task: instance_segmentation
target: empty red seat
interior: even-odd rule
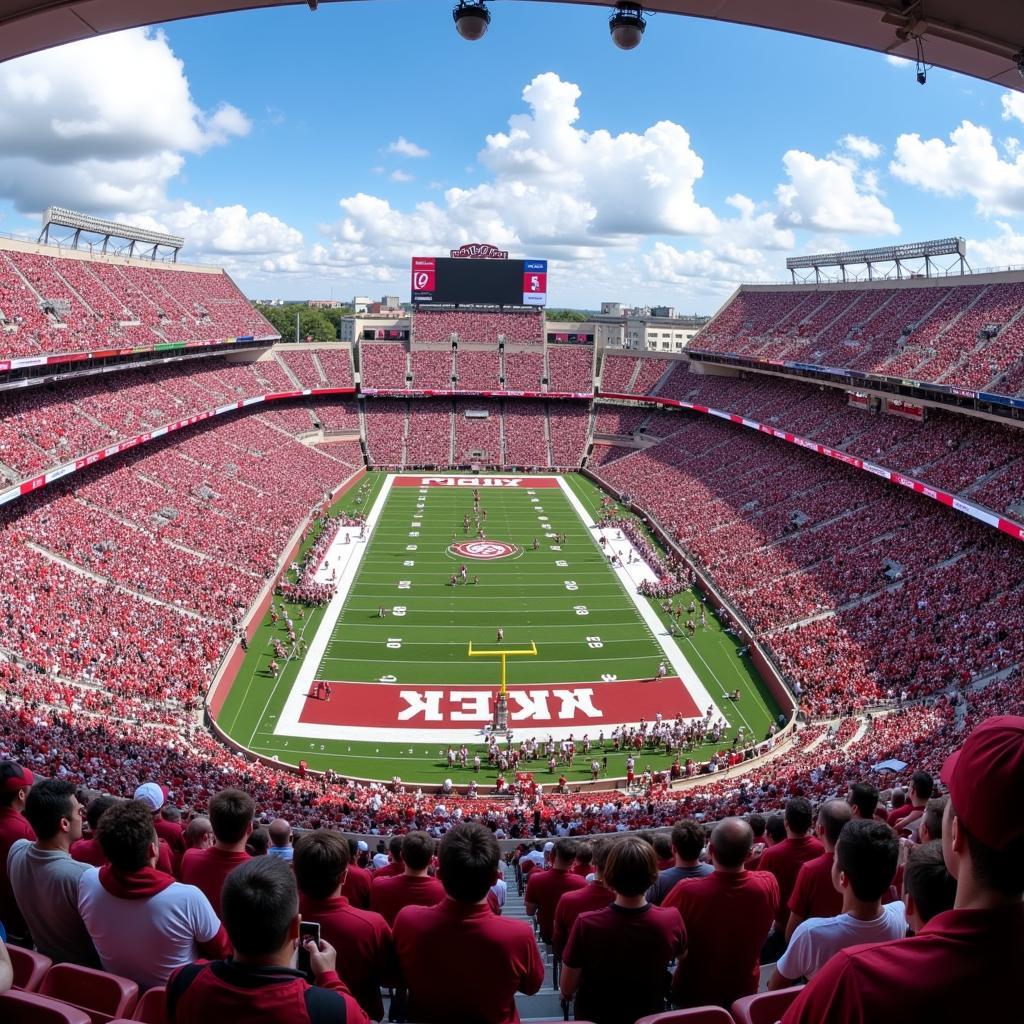
[[[761,993],[739,999],[732,1004],[732,1014],[736,1024],[775,1024],[804,987],[798,985],[770,992]]]
[[[71,964],[60,964],[52,966],[45,976],[39,989],[40,993],[63,1001],[86,1011],[93,1024],[107,1024],[111,1019],[131,1014],[136,1005],[138,997],[138,985],[135,981],[102,971]]]
[[[166,986],[160,986],[149,990],[140,998],[133,1015],[132,1020],[146,1024],[166,1024],[167,1017],[166,1012]]]
[[[0,1019],[6,1024],[91,1024],[91,1018],[87,1013],[79,1008],[36,993],[17,990],[12,990],[0,995]]]
[[[52,965],[52,960],[40,953],[17,946],[9,945],[7,949],[13,967],[14,988],[26,991],[36,991],[47,971]]]
[[[637,1021],[636,1024],[735,1024],[729,1012],[720,1007],[712,1006],[705,1006],[686,1009],[668,1011],[644,1017]]]

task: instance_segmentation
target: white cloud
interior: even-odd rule
[[[1002,95],[1001,99],[1002,111],[1002,120],[1008,120],[1015,119],[1024,123],[1024,93],[1015,91],[1008,91]]]
[[[182,62],[175,56],[162,32],[141,29],[97,37],[0,64],[0,190],[23,212],[38,211],[53,201],[102,213],[150,209],[170,179],[180,172],[186,153],[198,154],[248,133],[252,125],[244,113],[226,102],[209,112],[202,111],[193,100]]]
[[[855,156],[868,160],[876,159],[881,154],[881,147],[876,143],[866,137],[847,133],[841,140],[841,145]]]
[[[389,180],[398,183],[406,183],[414,181],[414,176],[400,169],[395,169],[389,176]]]
[[[938,195],[953,197],[966,195],[972,197],[980,214],[1002,216],[1024,212],[1024,157],[1013,145],[1006,149],[1009,159],[1002,159],[989,129],[966,120],[950,133],[948,142],[940,138],[923,139],[916,133],[898,136],[890,171],[894,176],[907,183]],[[1016,110],[1016,105],[1004,103],[1004,116],[1008,109]]]
[[[885,61],[891,66],[899,68],[904,68],[914,63],[911,59],[902,57],[894,54],[886,54]]]
[[[997,221],[996,225],[999,231],[997,235],[988,239],[970,239],[968,245],[972,264],[975,268],[1017,266],[1024,265],[1024,234],[1018,234],[1012,225],[1003,221]]]
[[[140,29],[98,37],[0,64],[0,194],[22,212],[38,211],[53,203],[186,236],[185,259],[213,259],[236,266],[266,257],[282,260],[282,270],[303,244],[301,233],[265,211],[250,211],[241,204],[204,209],[192,203],[168,198],[168,185],[182,173],[187,155],[197,155],[250,133],[252,125],[246,114],[226,101],[205,112],[194,101],[184,66],[160,31]]]
[[[645,235],[710,235],[722,226],[713,211],[697,203],[693,189],[704,169],[684,127],[661,121],[640,134],[585,130],[578,125],[580,88],[550,72],[536,76],[522,91],[528,111],[510,117],[507,130],[488,135],[479,156],[480,165],[490,172],[489,180],[477,185],[447,188],[439,200],[418,204],[411,212],[397,209],[386,199],[361,193],[341,199],[342,220],[325,229],[330,241],[320,249],[319,259],[341,267],[352,267],[357,259],[392,272],[404,267],[412,250],[441,251],[457,243],[483,240],[530,255],[578,260],[606,247],[634,248]]]
[[[425,158],[429,156],[429,151],[413,142],[407,140],[404,136],[400,136],[398,139],[390,143],[387,148],[387,152],[410,158]]]
[[[891,210],[882,203],[877,194],[878,188],[875,174],[860,174],[856,158],[831,154],[823,159],[799,150],[788,150],[783,157],[783,164],[789,181],[776,188],[779,221],[786,226],[824,232],[848,232],[874,234],[897,234],[900,229]]]

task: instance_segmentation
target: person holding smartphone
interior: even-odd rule
[[[232,1019],[271,1024],[369,1024],[369,1018],[336,973],[336,949],[322,939],[316,944],[309,929],[303,949],[316,984],[311,985],[295,964],[301,933],[298,890],[290,865],[278,858],[254,858],[234,868],[225,880],[221,895],[223,920],[235,954],[230,959],[193,963],[175,970],[167,983],[166,1006],[168,1024],[221,1024]]]

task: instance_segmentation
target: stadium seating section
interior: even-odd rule
[[[206,341],[235,336],[276,336],[276,331],[251,305],[226,274],[153,266],[128,265],[6,249],[0,252],[0,358],[94,351],[125,346],[153,345],[167,342]]]
[[[548,390],[552,392],[591,393],[593,389],[593,350],[588,346],[549,346],[547,351],[549,384]]]
[[[435,311],[421,310],[416,313],[413,328],[415,342],[419,344],[434,343],[449,343],[453,340],[472,343],[491,343],[496,345],[502,340],[506,346],[531,345],[541,345],[543,341],[543,319],[541,313],[521,312],[481,313],[454,311]]]
[[[745,288],[697,335],[690,347],[696,351],[734,354],[753,360],[795,362],[843,368],[978,391],[1017,396],[1024,388],[1024,283],[953,284],[939,279],[912,287],[876,286],[792,287],[767,290]]]

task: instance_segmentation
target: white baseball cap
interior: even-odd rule
[[[152,811],[157,811],[162,807],[165,801],[164,795],[160,786],[153,782],[148,782],[141,785],[135,790],[134,799],[141,801],[149,806]]]
[[[554,847],[554,841],[549,841],[545,843],[543,850],[546,854],[552,851]]]
[[[368,844],[364,841],[361,840],[357,842],[357,852],[368,852]]]

